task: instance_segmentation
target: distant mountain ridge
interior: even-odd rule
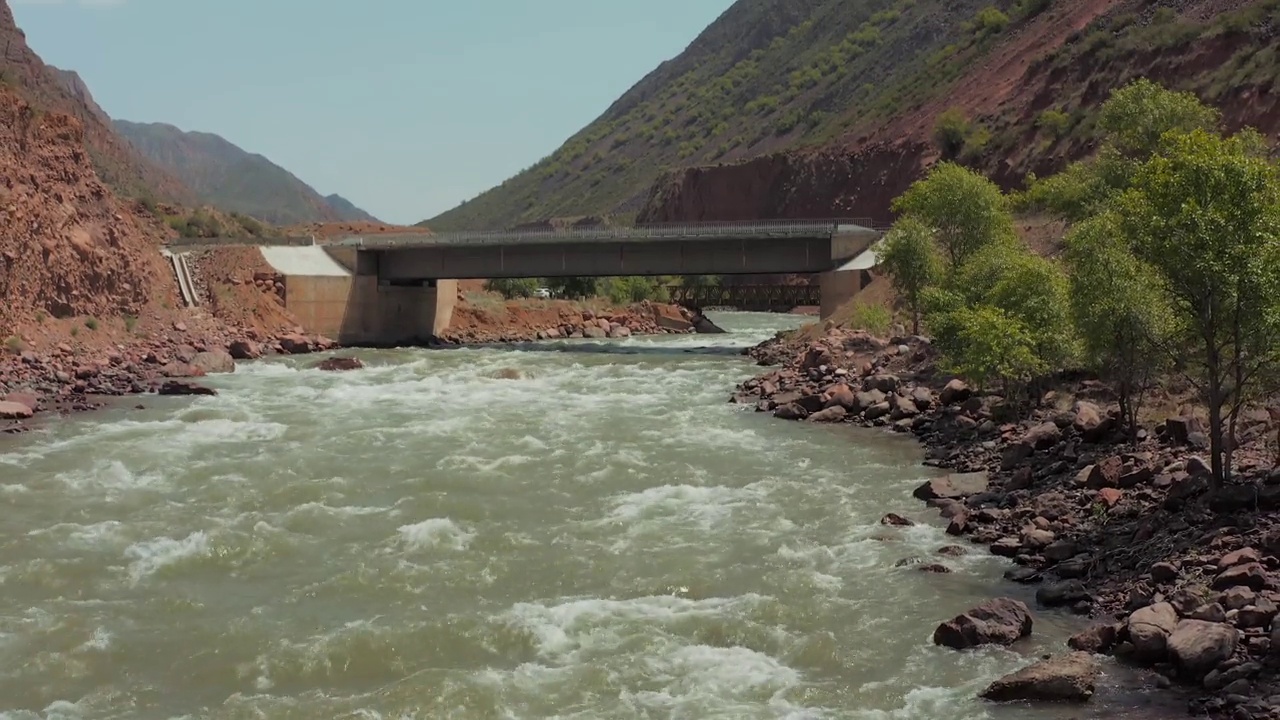
[[[355,205],[350,201],[340,195],[335,193],[329,195],[324,198],[328,205],[335,210],[341,215],[343,220],[351,222],[364,222],[383,223],[379,219]]]
[[[179,178],[206,203],[227,211],[241,213],[276,225],[289,225],[313,222],[378,221],[373,216],[339,196],[324,197],[308,184],[262,155],[248,152],[216,134],[183,130],[167,123],[140,123],[116,119],[113,124],[116,131],[151,162]]]

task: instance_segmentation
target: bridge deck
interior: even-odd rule
[[[714,240],[829,239],[837,235],[871,231],[872,223],[866,220],[784,221],[659,224],[634,227],[545,230],[517,230],[378,235],[364,237],[354,236],[341,239],[334,244],[369,249],[388,250],[430,247],[553,244],[588,242],[617,242],[630,243]]]

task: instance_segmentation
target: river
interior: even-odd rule
[[[222,394],[209,399],[140,398],[146,409],[117,409],[76,417],[0,444],[0,718],[32,718],[881,718],[928,719],[1133,717],[1109,666],[1102,695],[1087,709],[995,707],[973,698],[988,682],[1044,653],[1060,651],[1077,621],[1038,612],[1033,638],[1023,647],[959,653],[930,644],[937,623],[998,592],[1030,600],[1027,591],[999,580],[1008,562],[977,551],[953,560],[935,553],[953,540],[909,492],[930,474],[913,442],[879,432],[781,422],[725,403],[734,385],[758,369],[732,350],[761,341],[802,318],[734,313],[715,317],[732,333],[496,349],[360,351],[366,370],[336,375],[308,369],[314,356],[261,361],[209,380]],[[894,564],[913,555],[948,564],[955,572],[936,576]],[[877,522],[889,510],[923,522],[913,528],[886,528]]]

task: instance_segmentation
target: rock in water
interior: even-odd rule
[[[981,693],[981,697],[998,702],[1024,701],[1087,702],[1094,694],[1096,680],[1100,672],[1099,665],[1092,655],[1086,652],[1074,652],[1067,655],[1054,657],[1044,660],[997,680]]]
[[[692,321],[695,332],[702,334],[724,334],[726,331],[716,325],[700,312],[694,316]]]
[[[959,649],[964,649],[987,644],[1009,645],[1031,634],[1033,622],[1028,608],[1023,602],[1008,598],[998,598],[982,604],[940,625],[932,636],[934,644]]]
[[[319,370],[332,372],[357,370],[363,368],[364,364],[359,358],[351,357],[333,357],[320,361],[313,366]]]
[[[160,387],[158,392],[160,395],[183,396],[199,395],[210,396],[217,395],[217,391],[213,389],[195,383],[175,381],[167,381]]]
[[[192,359],[191,365],[198,368],[206,374],[225,373],[232,373],[235,369],[234,359],[229,353],[220,351],[200,352]]]
[[[32,408],[22,403],[7,401],[0,401],[0,419],[16,420],[29,419],[34,415]]]

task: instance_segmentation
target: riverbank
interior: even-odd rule
[[[780,367],[740,385],[731,400],[783,419],[879,427],[914,436],[925,448],[927,463],[956,473],[921,485],[914,497],[938,508],[950,534],[964,537],[1015,563],[1006,578],[1036,586],[1036,605],[1045,610],[1064,610],[1092,618],[1096,624],[1071,640],[1070,648],[1105,653],[1157,673],[1160,685],[1192,688],[1191,712],[1219,717],[1270,718],[1280,716],[1277,676],[1280,639],[1272,634],[1280,586],[1280,525],[1270,512],[1280,508],[1280,472],[1272,471],[1267,412],[1253,409],[1242,417],[1237,480],[1212,491],[1202,453],[1206,442],[1199,420],[1189,414],[1167,417],[1129,441],[1121,434],[1108,389],[1089,379],[1062,382],[1030,413],[1009,412],[998,397],[981,395],[936,368],[936,355],[925,338],[876,339],[865,333],[834,329],[815,341],[804,333],[765,342],[748,353],[761,364]],[[941,623],[946,617],[920,618]]]
[[[450,326],[438,339],[445,344],[460,345],[580,338],[603,339],[618,339],[638,335],[685,334],[700,332],[722,332],[702,315],[676,305],[644,301],[624,307],[613,307],[602,301],[571,302],[562,300],[543,300],[531,299],[507,301],[492,293],[470,292],[464,294],[454,312]]]

